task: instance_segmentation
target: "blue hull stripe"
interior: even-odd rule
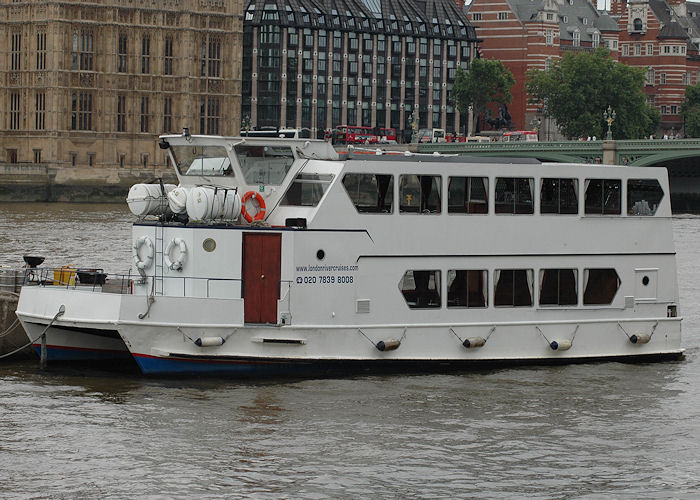
[[[131,354],[127,351],[95,350],[91,349],[63,347],[47,346],[47,361],[95,361],[118,360],[126,360],[131,359]],[[41,345],[34,344],[35,351],[39,357],[41,354]]]

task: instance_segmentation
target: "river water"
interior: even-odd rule
[[[143,379],[139,375],[51,368],[42,373],[36,361],[0,362],[0,498],[442,498],[697,498],[700,493],[700,304],[700,217],[678,216],[673,221],[678,263],[686,358],[682,361],[650,364],[605,363],[567,366],[513,368],[444,375],[360,376],[339,379],[246,381]],[[122,273],[129,267],[129,212],[121,205],[16,204],[0,206],[0,264],[20,263],[22,253],[45,255],[49,266],[70,264]]]

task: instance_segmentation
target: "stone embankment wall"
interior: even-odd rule
[[[0,291],[0,355],[10,352],[28,343],[29,340],[21,324],[17,322],[15,312],[18,301],[18,294],[13,292],[4,291]],[[25,358],[34,357],[35,355],[31,347],[27,347],[9,358],[3,359]]]
[[[177,178],[173,170],[169,168],[143,169],[51,167],[39,164],[0,164],[0,202],[91,202],[95,203],[106,202],[124,202],[131,186],[138,183],[148,183],[159,177],[166,183],[178,184]]]

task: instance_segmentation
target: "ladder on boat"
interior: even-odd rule
[[[153,295],[164,295],[164,254],[163,231],[163,227],[156,225],[155,230],[154,245],[155,249],[154,256],[154,282]]]

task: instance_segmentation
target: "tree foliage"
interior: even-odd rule
[[[465,117],[471,104],[475,118],[485,112],[488,104],[492,103],[499,104],[506,104],[511,102],[512,98],[511,89],[515,83],[513,75],[509,69],[505,67],[501,61],[484,59],[475,59],[471,62],[469,70],[457,69],[452,91],[451,98],[461,114]]]
[[[691,137],[700,137],[700,83],[695,85],[686,87],[685,101],[681,109],[681,115],[684,121],[685,135]]]
[[[612,125],[613,137],[617,139],[639,139],[655,133],[660,120],[658,111],[649,107],[643,90],[646,69],[632,67],[613,61],[607,49],[599,48],[595,52],[565,53],[560,61],[555,62],[549,71],[533,70],[528,71],[526,86],[531,102],[542,104],[545,114],[555,119],[563,134],[569,138],[589,136],[603,137],[607,130],[607,124],[602,116],[609,105],[616,113],[616,118]]]

